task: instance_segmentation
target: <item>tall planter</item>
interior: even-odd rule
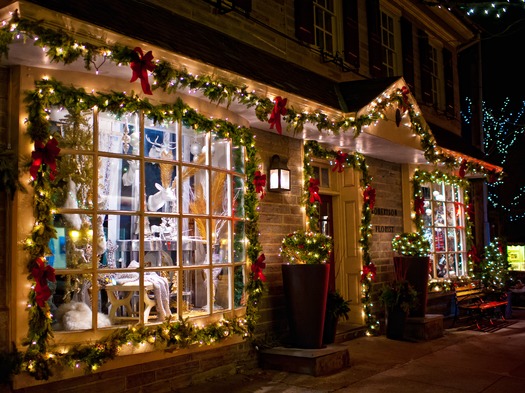
[[[428,294],[428,283],[430,258],[427,256],[422,257],[416,256],[394,256],[394,263],[397,280],[407,280],[414,288],[418,294],[418,306],[411,310],[409,316],[414,317],[424,317],[426,313],[427,300]]]
[[[282,264],[283,287],[290,334],[290,343],[293,347],[305,349],[318,349],[323,347],[323,336],[327,297],[329,284],[329,278],[330,264]]]

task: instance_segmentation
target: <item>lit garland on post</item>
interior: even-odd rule
[[[372,207],[375,202],[375,192],[372,191],[371,184],[372,179],[368,172],[368,165],[366,164],[365,157],[359,153],[344,153],[328,150],[322,147],[316,141],[306,141],[304,147],[304,185],[303,202],[308,220],[307,224],[311,231],[318,231],[319,211],[316,201],[310,202],[309,184],[314,175],[311,163],[312,158],[320,158],[329,160],[339,173],[339,168],[353,168],[361,171],[361,186],[364,192],[359,241],[362,250],[363,266],[363,272],[367,272],[361,276],[362,292],[362,300],[365,316],[365,322],[368,330],[366,334],[373,335],[379,335],[379,322],[376,317],[372,312],[372,305],[371,292],[372,282],[375,278],[376,269],[371,260],[370,251],[370,242],[372,235],[372,228],[371,224],[372,212]],[[340,159],[344,156],[344,162]]]

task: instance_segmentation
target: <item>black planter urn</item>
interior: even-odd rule
[[[329,283],[329,278],[330,264],[282,264],[283,287],[290,335],[290,345],[296,348],[309,349],[316,349],[323,348],[323,336],[326,306]]]

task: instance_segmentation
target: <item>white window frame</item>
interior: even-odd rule
[[[342,5],[341,0],[313,0],[314,34],[314,45],[325,52],[335,56],[343,52],[342,41],[342,21],[340,16],[342,15]],[[318,13],[320,13],[324,16],[328,15],[331,19],[331,30],[327,30],[323,18],[317,18]],[[330,38],[331,42],[331,50],[327,49],[327,43]],[[323,42],[320,42],[319,35],[323,36]]]
[[[397,76],[401,75],[401,46],[400,23],[400,16],[399,11],[386,6],[386,5],[382,3],[380,13],[380,23],[382,52],[382,63],[385,68],[387,76]]]
[[[442,48],[436,41],[430,40],[429,43],[429,61],[431,65],[430,69],[431,75],[431,93],[432,101],[434,105],[437,109],[444,109],[444,82]]]

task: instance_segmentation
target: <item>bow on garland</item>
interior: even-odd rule
[[[30,169],[30,174],[34,180],[36,179],[41,166],[44,164],[48,166],[50,170],[49,176],[50,180],[54,180],[56,172],[56,158],[60,152],[60,148],[58,148],[58,142],[55,138],[51,138],[45,145],[42,141],[35,141],[34,143],[35,149],[32,153],[32,163]]]
[[[375,280],[376,274],[376,267],[374,263],[370,263],[370,264],[363,267],[361,278],[360,282],[362,283],[366,281],[369,277],[371,280]]]
[[[251,270],[254,276],[254,280],[259,280],[259,279],[264,282],[266,279],[265,275],[263,274],[263,270],[266,266],[264,253],[263,252],[251,266]]]
[[[282,99],[279,95],[274,100],[274,107],[272,111],[269,119],[270,129],[276,128],[277,132],[281,135],[282,133],[282,129],[280,115],[286,115],[287,111],[286,106],[287,102],[287,98]]]
[[[470,249],[467,254],[467,257],[471,259],[474,263],[479,263],[481,260],[481,258],[479,257],[477,249],[475,245],[472,245]]]
[[[148,79],[148,71],[152,71],[155,69],[155,65],[151,62],[153,58],[152,51],[148,51],[144,56],[142,49],[139,47],[134,48],[134,55],[135,59],[131,61],[130,66],[133,72],[130,82],[133,82],[140,78],[142,90],[145,94],[152,95],[152,93]]]
[[[309,202],[313,204],[316,200],[317,201],[321,204],[321,199],[319,193],[319,180],[314,178],[310,178],[309,181]]]
[[[48,285],[48,281],[54,282],[56,281],[55,272],[54,268],[46,263],[45,258],[40,257],[36,259],[36,266],[31,270],[32,275],[36,282],[35,289],[36,296],[35,300],[39,307],[44,307],[47,301],[50,297],[52,293]]]
[[[256,189],[256,193],[260,193],[261,195],[261,199],[263,199],[265,195],[265,191],[264,188],[266,185],[266,175],[261,173],[260,171],[256,171],[254,175],[253,185],[254,184]]]
[[[344,171],[344,165],[346,162],[348,155],[348,153],[344,153],[340,151],[338,151],[337,154],[335,161],[335,165],[332,169],[332,170],[334,173],[337,169],[338,173],[340,173]]]
[[[458,171],[458,176],[463,179],[465,177],[467,164],[467,160],[463,159],[461,163],[460,167]]]
[[[364,202],[368,204],[370,209],[373,210],[375,204],[376,194],[376,190],[372,187],[369,184],[365,189],[363,195],[364,198]]]
[[[416,197],[414,201],[414,211],[419,215],[423,215],[425,212],[424,202],[424,198],[420,197]]]
[[[409,109],[410,105],[408,98],[408,93],[409,95],[410,91],[407,86],[403,86],[401,89],[401,93],[402,101],[399,106],[399,107],[402,112],[406,112]]]

